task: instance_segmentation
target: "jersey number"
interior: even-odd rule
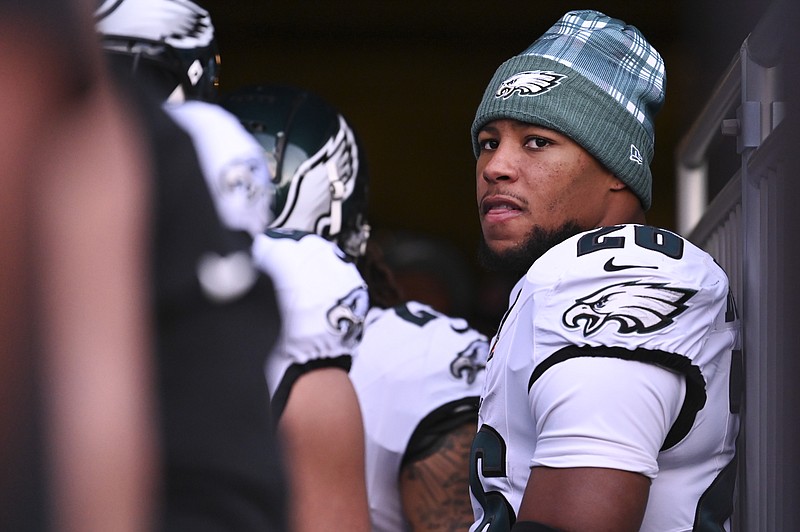
[[[465,319],[447,317],[437,313],[432,313],[422,308],[413,308],[409,307],[409,303],[405,303],[394,307],[396,314],[403,320],[416,325],[422,327],[431,321],[437,319],[437,317],[446,317],[452,330],[457,333],[464,333],[469,330],[469,326]]]
[[[658,252],[674,259],[682,258],[684,246],[684,240],[677,235],[668,231],[649,226],[635,226],[635,234],[634,238],[635,244],[642,248]],[[586,234],[578,240],[578,256],[605,249],[616,249],[625,247],[625,236],[607,236],[622,228],[620,226],[604,227]]]
[[[419,309],[417,313],[415,314],[409,309],[407,304],[403,304],[394,308],[395,309],[396,314],[405,321],[415,324],[421,327],[423,326],[432,320],[436,319],[435,315],[423,309]]]
[[[510,505],[502,493],[495,491],[485,492],[479,476],[488,477],[506,477],[506,444],[498,432],[490,426],[484,424],[477,433],[472,443],[470,459],[470,475],[469,479],[470,489],[473,495],[483,509],[483,518],[476,530],[487,532],[495,530],[509,530],[515,521],[516,517]]]

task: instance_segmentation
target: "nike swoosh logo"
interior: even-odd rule
[[[612,257],[604,264],[603,269],[608,272],[613,272],[628,269],[635,268],[639,268],[658,269],[658,266],[636,265],[617,265],[613,263],[614,257]]]
[[[199,283],[205,295],[211,300],[218,303],[225,303],[238,299],[247,293],[256,284],[258,273],[254,267],[250,254],[244,251],[240,251],[226,256],[221,256],[211,252],[204,254],[198,262],[197,271]]]

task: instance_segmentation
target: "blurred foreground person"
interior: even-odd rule
[[[149,210],[152,206],[150,168],[143,140],[145,134],[107,79],[93,34],[90,7],[80,2],[33,2],[0,2],[0,74],[3,78],[0,130],[0,295],[0,421],[3,430],[0,440],[0,529],[25,531],[54,530],[71,532],[138,531],[151,529],[157,481],[148,268]]]

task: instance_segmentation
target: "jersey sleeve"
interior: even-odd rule
[[[709,255],[673,233],[642,226],[621,226],[614,228],[605,228],[573,237],[548,252],[528,271],[527,282],[536,294],[537,302],[533,315],[537,366],[552,356],[563,358],[568,355],[559,354],[563,348],[604,347],[617,349],[608,353],[669,365],[681,365],[678,358],[690,365],[703,364],[704,339],[715,332],[734,334],[734,325],[730,314],[727,277]]]
[[[356,347],[362,338],[363,326],[369,304],[366,285],[355,265],[348,261],[336,245],[314,234],[297,231],[271,229],[255,238],[253,245],[253,256],[257,267],[269,274],[274,281],[282,316],[282,334],[267,366],[267,378],[273,397],[273,412],[279,416],[294,381],[305,372],[321,367],[337,366],[349,371]]]
[[[549,369],[532,389],[529,398],[539,437],[530,465],[558,468],[569,467],[601,467],[636,472],[654,479],[658,472],[657,455],[673,422],[677,417],[684,399],[685,383],[680,374],[643,362],[610,358],[582,358],[570,359]]]

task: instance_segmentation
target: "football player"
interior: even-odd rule
[[[365,422],[367,471],[367,484],[373,531],[437,530],[466,529],[473,520],[468,493],[469,447],[476,430],[478,398],[482,383],[488,347],[486,339],[463,319],[449,317],[422,303],[410,301],[388,308],[372,307],[367,316],[364,337],[351,373],[360,401]]]
[[[358,272],[334,244],[314,234],[280,229],[278,214],[271,206],[273,187],[270,171],[261,147],[232,115],[211,101],[215,98],[218,57],[209,13],[192,2],[168,0],[123,0],[98,13],[98,28],[109,56],[148,80],[165,102],[164,109],[192,136],[207,183],[222,221],[231,229],[248,233],[252,238],[251,257],[210,257],[200,264],[200,281],[208,269],[214,290],[222,300],[251,282],[248,269],[251,261],[274,280],[282,317],[282,333],[263,370],[272,397],[263,403],[263,417],[275,421],[285,454],[287,470],[290,474],[290,517],[293,530],[318,530],[333,527],[344,530],[368,530],[368,520],[363,460],[363,429],[357,398],[347,374],[354,346],[360,339],[367,306],[367,290]]]
[[[594,10],[568,12],[526,50],[500,65],[485,91],[471,128],[476,164],[477,197],[486,264],[522,274],[510,295],[508,308],[491,343],[480,410],[480,427],[472,446],[470,485],[476,519],[471,531],[624,530],[723,530],[729,527],[736,473],[735,443],[739,425],[739,326],[726,275],[709,255],[675,233],[645,224],[645,211],[650,207],[652,178],[649,167],[654,151],[654,116],[663,103],[666,77],[662,58],[636,28]]]
[[[264,85],[242,88],[225,98],[221,104],[238,116],[267,151],[276,178],[275,225],[312,231],[338,243],[349,257],[356,262],[369,288],[370,306],[363,335],[350,375],[355,385],[364,418],[366,438],[367,483],[372,531],[443,530],[467,527],[472,519],[468,490],[469,445],[477,427],[477,404],[488,347],[486,338],[461,319],[453,319],[419,302],[403,302],[377,250],[370,245],[366,213],[367,172],[362,147],[341,114],[321,97],[309,91],[290,86]]]

